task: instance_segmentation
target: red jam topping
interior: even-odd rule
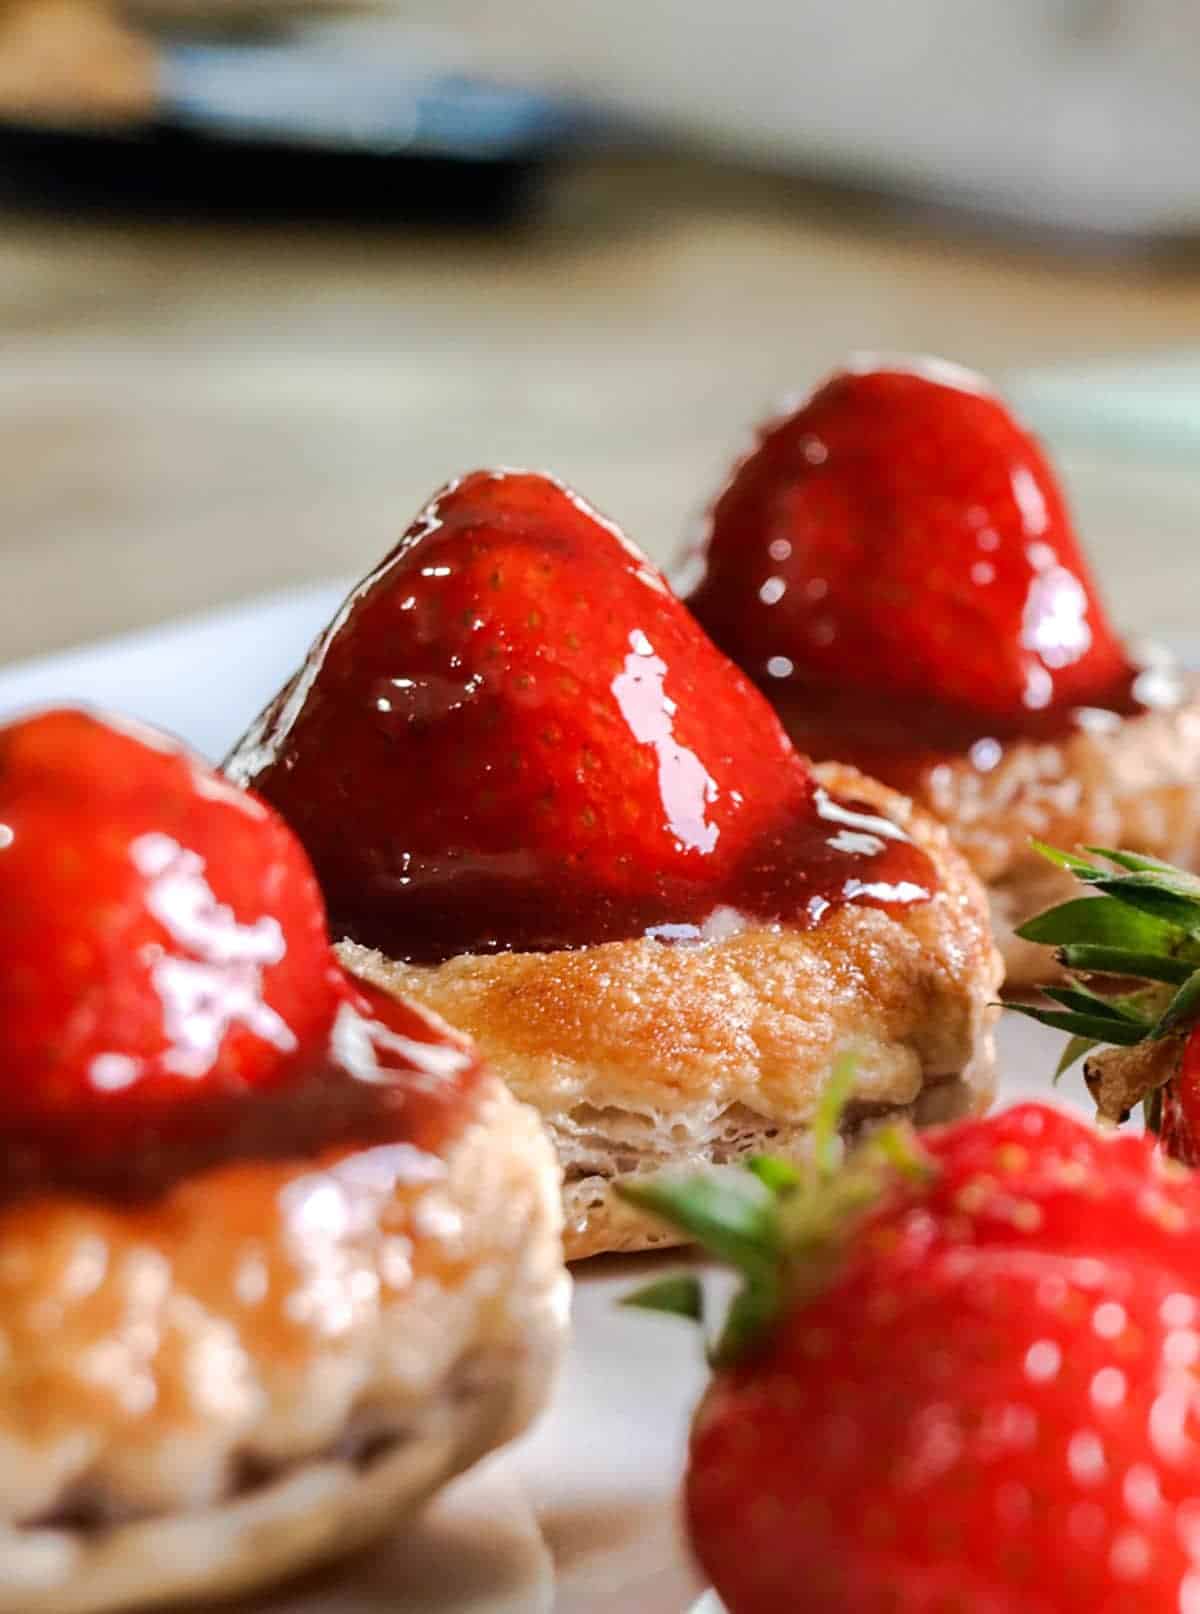
[[[1175,673],[1162,665],[1133,668],[1096,705],[1059,707],[1028,712],[1006,721],[932,701],[873,698],[864,692],[787,680],[762,686],[797,747],[816,760],[842,759],[901,790],[913,790],[928,769],[946,760],[965,761],[982,775],[1000,766],[1012,743],[1034,741],[1061,743],[1077,732],[1110,733],[1128,719],[1177,705],[1182,695]]]
[[[844,902],[900,907],[929,899],[937,880],[929,859],[888,820],[824,794],[761,695],[716,651],[644,556],[582,501],[551,479],[522,473],[475,473],[440,494],[371,577],[356,590],[302,667],[226,764],[230,777],[259,791],[286,816],[314,862],[336,931],[401,958],[433,962],[464,952],[570,948],[651,934],[664,940],[695,936],[727,909],[754,920],[809,927]]]
[[[354,985],[332,958],[321,897],[303,851],[276,815],[160,735],[74,711],[48,713],[0,729],[0,1198],[60,1188],[133,1199],[156,1193],[185,1173],[241,1158],[277,1158],[390,1142],[437,1150],[464,1120],[479,1067],[469,1046],[420,1010]]]
[[[502,858],[474,857],[467,852],[441,858],[409,855],[400,901],[392,882],[352,880],[348,885],[326,880],[335,930],[397,958],[434,964],[462,952],[549,951],[648,936],[664,941],[701,940],[714,925],[718,933],[733,913],[749,921],[812,928],[832,908],[848,903],[897,909],[930,900],[938,879],[929,858],[894,824],[860,803],[843,802],[817,789],[810,799],[754,841],[724,879],[712,880],[661,877],[643,891],[614,894],[587,889],[540,867],[536,848],[516,850]]]
[[[161,1094],[151,1101],[134,1098],[135,1111],[120,1118],[120,1148],[114,1148],[108,1118],[98,1110],[94,1128],[81,1137],[79,1114],[52,1128],[17,1125],[0,1132],[0,1200],[49,1191],[77,1192],[122,1201],[150,1199],[192,1173],[242,1160],[283,1160],[398,1144],[436,1156],[461,1128],[483,1069],[470,1047],[416,1007],[344,978],[326,1046],[289,1061],[281,1084],[236,1093],[219,1087],[187,1095],[183,1103]]]
[[[67,1190],[129,1202],[153,1197],[189,1174],[242,1160],[283,1160],[398,1144],[437,1156],[459,1131],[483,1069],[469,1046],[414,1006],[345,979],[326,1046],[289,1062],[282,1083],[264,1089],[233,1092],[218,1088],[187,1095],[183,1106],[164,1095],[136,1103],[136,1115],[121,1119],[121,1148],[114,1149],[105,1116],[97,1115],[95,1133],[79,1137],[79,1115],[55,1129],[15,1126],[0,1133],[0,1201],[32,1193]]]

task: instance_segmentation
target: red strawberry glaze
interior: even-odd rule
[[[483,1069],[468,1043],[416,1007],[342,978],[337,989],[338,1011],[323,1042],[284,1064],[280,1083],[261,1090],[200,1092],[175,1105],[164,1095],[137,1103],[113,1125],[95,1106],[87,1117],[64,1118],[54,1129],[8,1124],[0,1135],[0,1201],[53,1191],[80,1193],[129,1203],[152,1199],[188,1175],[239,1160],[278,1160],[401,1146],[434,1156],[452,1142],[466,1120]]]
[[[966,755],[987,772],[1015,738],[1060,738],[1079,723],[1110,722],[1143,711],[1162,683],[1131,662],[1107,620],[1056,479],[1040,447],[978,378],[938,361],[865,361],[833,377],[799,408],[768,425],[715,504],[703,550],[704,575],[688,602],[713,639],[765,690],[797,744],[813,756],[838,756],[900,783],[939,756]]]
[[[981,775],[994,771],[1017,743],[1030,742],[1061,743],[1080,730],[1110,734],[1127,719],[1176,704],[1179,696],[1172,682],[1149,669],[1137,668],[1095,706],[1053,708],[1009,722],[930,700],[881,699],[842,688],[830,688],[789,679],[763,688],[795,746],[815,761],[840,759],[908,794],[917,791],[931,768],[944,761],[965,760]],[[1169,691],[1160,700],[1155,691]]]
[[[322,1150],[399,1143],[433,1151],[454,1135],[466,1117],[480,1068],[468,1044],[423,1011],[361,987],[346,976],[331,953],[320,893],[302,850],[270,808],[233,788],[178,745],[148,730],[74,710],[33,716],[0,732],[0,1199],[59,1189],[136,1200],[159,1192],[185,1174],[236,1159],[305,1156]]]
[[[838,903],[902,906],[928,899],[937,882],[931,862],[894,824],[823,793],[759,692],[714,649],[653,567],[616,529],[553,479],[522,472],[476,472],[445,488],[357,591],[226,765],[231,777],[258,790],[284,814],[312,856],[336,929],[398,957],[432,962],[465,952],[569,948],[650,934],[671,939],[695,935],[716,910],[731,909],[758,920],[810,927]]]

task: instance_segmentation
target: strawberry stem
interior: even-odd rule
[[[681,1317],[693,1322],[702,1323],[704,1319],[704,1297],[703,1288],[696,1274],[682,1273],[666,1277],[623,1297],[620,1304],[627,1306],[646,1309]]]
[[[840,1123],[855,1084],[856,1060],[852,1054],[843,1053],[836,1059],[819,1099],[813,1121],[812,1134],[813,1160],[820,1177],[830,1177],[842,1162],[843,1148],[840,1133]]]

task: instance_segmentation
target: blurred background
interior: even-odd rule
[[[1191,0],[876,0],[452,0],[315,8],[274,0],[0,0],[0,662],[370,565],[443,479],[481,463],[533,464],[568,478],[663,562],[673,558],[755,421],[854,349],[935,351],[1000,379],[1058,453],[1116,617],[1137,630],[1199,629],[1192,565],[1200,510],[1200,8]]]

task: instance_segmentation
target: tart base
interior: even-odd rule
[[[403,964],[349,943],[338,949],[345,965],[375,985],[420,1001],[473,1037],[493,1071],[541,1113],[566,1171],[566,1251],[569,1259],[668,1242],[664,1231],[624,1209],[612,1184],[632,1174],[761,1151],[796,1152],[805,1146],[811,1119],[834,1060],[845,1051],[855,1055],[857,1077],[849,1113],[862,1119],[904,1112],[925,1120],[984,1105],[991,1089],[994,1056],[991,1029],[1000,977],[983,891],[941,827],[894,792],[840,764],[817,768],[821,783],[837,795],[865,802],[904,826],[935,863],[942,885],[930,902],[888,910],[846,904],[807,931],[747,922],[701,944],[684,945],[643,938],[560,952],[463,955],[435,967]]]
[[[602,1253],[631,1253],[680,1245],[687,1240],[656,1219],[642,1215],[617,1195],[616,1180],[668,1169],[677,1170],[713,1162],[726,1165],[764,1153],[793,1158],[806,1156],[811,1135],[808,1125],[789,1127],[766,1124],[754,1127],[734,1122],[725,1129],[725,1136],[694,1156],[676,1154],[632,1156],[616,1144],[620,1163],[589,1171],[587,1164],[571,1165],[569,1148],[557,1139],[565,1164],[564,1201],[567,1248],[573,1261]],[[927,1087],[912,1105],[848,1111],[841,1131],[848,1143],[892,1122],[909,1121],[918,1126],[939,1124],[986,1111],[995,1093],[990,1045],[976,1065],[954,1079]]]
[[[421,1417],[387,1452],[363,1464],[331,1459],[305,1464],[242,1499],[208,1509],[93,1531],[30,1529],[0,1532],[0,1609],[5,1614],[94,1614],[229,1597],[245,1593],[355,1551],[417,1511],[443,1484],[522,1430],[536,1409],[528,1393],[554,1367],[552,1352],[530,1350],[519,1363],[463,1362],[459,1381],[447,1386],[444,1402]],[[517,1392],[505,1369],[510,1367],[525,1384]]]
[[[1180,703],[1125,718],[1095,712],[1091,722],[1056,740],[1010,741],[994,766],[983,772],[967,758],[942,759],[904,783],[917,802],[947,826],[954,841],[988,889],[997,941],[1005,962],[1007,990],[1022,992],[1058,976],[1052,950],[1019,940],[1014,929],[1048,907],[1081,894],[1072,876],[1047,864],[1029,845],[1031,838],[1068,849],[1083,845],[1120,847],[1191,868],[1200,860],[1200,691],[1192,678]]]
[[[0,1519],[0,1614],[95,1614],[228,1597],[253,1590],[359,1548],[419,1508],[441,1485],[523,1429],[548,1398],[566,1329],[569,1286],[561,1261],[559,1171],[537,1118],[494,1080],[487,1083],[476,1118],[450,1150],[427,1211],[415,1209],[407,1237],[415,1268],[421,1239],[450,1240],[455,1254],[443,1277],[436,1261],[357,1325],[289,1339],[289,1350],[305,1352],[312,1375],[300,1404],[275,1406],[275,1426],[294,1429],[295,1456],[247,1463],[256,1438],[251,1428],[237,1438],[206,1422],[203,1406],[185,1404],[163,1358],[157,1397],[166,1421],[136,1472],[146,1492],[157,1474],[174,1474],[176,1442],[207,1443],[214,1470],[228,1475],[227,1493],[190,1505],[129,1501],[130,1445],[148,1433],[116,1410],[89,1429],[81,1409],[74,1427],[35,1444],[19,1422],[20,1403],[32,1403],[35,1423],[70,1401],[117,1336],[90,1328],[88,1314],[59,1321],[59,1345],[26,1364],[22,1391],[19,1362],[0,1365],[0,1389],[13,1395],[0,1435],[11,1495],[20,1497],[22,1475],[67,1469],[61,1450],[90,1439],[96,1452],[91,1465],[64,1472],[52,1500],[33,1517]],[[78,1251],[113,1236],[102,1208],[66,1199],[12,1207],[0,1232],[0,1273],[41,1262],[33,1299],[8,1297],[13,1309],[62,1293],[44,1235],[55,1230]],[[214,1272],[227,1231],[219,1172],[207,1197],[195,1182],[183,1204],[163,1204],[154,1256],[184,1264],[168,1241],[208,1205]],[[348,1408],[332,1446],[304,1452],[298,1428],[324,1393]],[[361,1290],[360,1268],[343,1256],[362,1235],[319,1256],[319,1294],[337,1306],[342,1283]],[[329,1340],[360,1349],[352,1394],[341,1387]],[[189,1317],[197,1317],[195,1293],[180,1291],[179,1303]],[[252,1191],[275,1197],[278,1186],[265,1176]],[[105,1503],[81,1521],[86,1499]],[[263,1336],[264,1372],[274,1349]]]

